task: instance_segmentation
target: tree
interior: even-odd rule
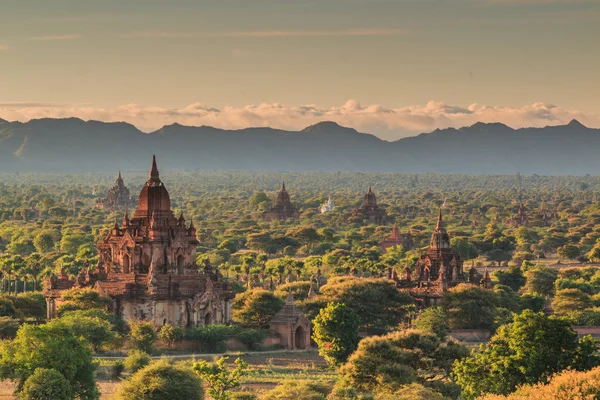
[[[535,385],[526,385],[521,387],[514,393],[506,396],[489,394],[481,398],[481,400],[512,400],[535,399],[596,399],[600,397],[600,368],[595,368],[591,370],[582,372],[568,370],[559,373],[551,378],[547,383],[543,382]]]
[[[54,245],[54,239],[52,233],[47,231],[43,231],[36,235],[33,241],[34,246],[37,252],[41,253],[45,253],[49,252],[53,249]]]
[[[469,260],[475,258],[479,255],[476,246],[467,239],[463,237],[453,237],[451,240],[451,247],[455,249],[460,255],[462,260]]]
[[[586,256],[590,261],[595,262],[600,262],[600,241],[597,241],[595,245],[593,247],[586,255]]]
[[[481,345],[480,351],[462,360],[455,362],[453,374],[455,380],[462,388],[462,395],[469,400],[486,393],[507,394],[515,390],[517,386],[525,384],[534,384],[540,381],[545,381],[553,374],[566,368],[585,369],[597,365],[600,361],[595,354],[595,344],[591,337],[580,339],[567,321],[527,310],[515,317],[514,322],[500,327],[497,332],[485,346]]]
[[[493,326],[496,312],[497,298],[493,292],[482,288],[467,284],[462,284],[448,290],[444,295],[442,302],[449,319],[449,324],[452,329],[491,329]]]
[[[526,282],[523,292],[533,294],[538,294],[546,296],[550,296],[554,291],[554,284],[558,276],[558,271],[547,267],[537,266],[525,272]]]
[[[374,336],[365,338],[360,341],[357,349],[348,359],[347,363],[343,365],[340,371],[341,376],[347,384],[359,391],[376,392],[393,392],[404,386],[416,381],[424,382],[437,376],[444,376],[448,364],[454,361],[447,359],[452,353],[461,358],[466,353],[466,349],[463,345],[453,344],[452,351],[440,351],[440,341],[434,334],[411,330],[394,332],[383,336]]]
[[[567,244],[557,249],[559,250],[557,250],[558,255],[564,258],[571,260],[578,258],[581,254],[581,251],[579,247],[575,245],[571,244]]]
[[[303,400],[324,400],[329,390],[328,386],[316,382],[308,381],[288,380],[280,383],[273,389],[261,397],[261,400],[288,400],[292,399]]]
[[[261,289],[255,289],[238,294],[234,300],[233,305],[233,316],[236,321],[246,324],[266,325],[271,319],[284,305],[285,301],[271,292]]]
[[[0,378],[16,380],[17,384],[16,392],[19,393],[23,389],[25,381],[39,368],[54,369],[64,376],[68,382],[74,395],[82,400],[94,400],[100,396],[93,375],[95,368],[91,351],[86,343],[75,337],[70,330],[62,326],[44,325],[22,325],[19,330],[15,339],[11,342],[1,342],[0,347]]]
[[[165,361],[161,361],[150,365],[140,370],[123,383],[118,393],[118,400],[167,400],[171,399],[204,400],[204,393],[202,383],[199,377],[190,370],[175,366],[170,364]]]
[[[444,339],[449,329],[448,317],[442,307],[430,307],[421,311],[415,323],[417,329],[423,332],[432,333],[436,335],[440,340]]]
[[[374,400],[440,400],[444,400],[444,396],[432,389],[417,383],[413,383],[405,386],[392,393],[379,393],[375,395]]]
[[[68,400],[75,399],[68,381],[61,373],[53,369],[37,368],[34,372],[24,383],[23,388],[19,394],[19,400]]]
[[[104,319],[97,317],[80,315],[68,313],[58,319],[54,319],[48,322],[48,325],[53,326],[62,326],[72,331],[76,337],[84,339],[87,343],[91,345],[92,349],[96,352],[104,345],[112,341],[117,337],[110,322]]]
[[[327,284],[320,288],[323,299],[329,302],[335,302],[342,303],[354,310],[360,317],[360,330],[366,330],[370,333],[381,334],[395,328],[404,321],[409,311],[414,310],[414,302],[411,296],[397,289],[394,282],[386,279],[367,279],[348,277],[341,277],[334,279],[330,279]]]
[[[229,369],[226,365],[227,357],[222,357],[215,363],[210,363],[206,361],[197,362],[193,365],[193,369],[203,380],[207,388],[208,394],[215,400],[230,400],[232,397],[232,390],[240,386],[240,379],[247,369],[249,365],[238,357],[235,361],[235,368]]]
[[[320,310],[319,315],[313,320],[313,338],[317,344],[319,349],[319,354],[332,366],[338,366],[344,363],[350,355],[356,350],[359,340],[358,334],[359,322],[359,318],[353,310],[344,304],[336,303],[329,303],[327,307]]]
[[[520,266],[510,266],[507,271],[499,270],[495,270],[492,274],[492,279],[496,284],[505,285],[511,287],[513,291],[517,292],[525,285],[526,279],[522,272]]]
[[[591,307],[592,303],[591,297],[587,294],[576,288],[566,289],[558,290],[552,302],[552,309],[556,314],[561,315],[576,311],[581,311]]]
[[[179,326],[175,326],[168,324],[164,324],[161,328],[159,332],[158,337],[165,342],[171,347],[174,347],[175,342],[181,340],[183,337],[183,329]]]
[[[130,373],[134,373],[145,367],[150,364],[152,360],[150,355],[138,349],[134,349],[129,351],[128,355],[125,359],[123,365],[126,371]]]
[[[64,313],[69,311],[98,309],[103,310],[108,310],[112,305],[112,299],[107,296],[103,296],[100,292],[93,289],[85,288],[73,288],[62,292],[61,293],[62,301],[58,308],[58,315],[62,315]]]
[[[136,321],[138,322],[130,322],[130,338],[132,342],[136,348],[147,353],[151,353],[153,349],[154,344],[156,340],[156,333],[153,326],[152,322]]]

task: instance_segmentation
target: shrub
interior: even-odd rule
[[[119,360],[116,360],[112,367],[111,374],[115,379],[120,378],[122,374],[125,370],[125,366],[123,361]]]
[[[140,350],[135,349],[135,350],[130,351],[128,355],[124,361],[123,365],[126,370],[131,373],[134,373],[150,364],[152,360],[150,355]]]
[[[189,369],[185,369],[175,366],[163,361],[150,365],[138,371],[129,379],[123,383],[118,393],[118,399],[123,400],[152,400],[171,399],[204,400],[204,393],[201,379],[197,376]]]
[[[417,383],[413,383],[403,387],[392,393],[382,393],[375,395],[374,400],[417,400],[415,399],[424,400],[444,400],[444,396],[434,390]]]
[[[18,294],[13,300],[18,313],[19,313],[25,318],[34,318],[38,320],[44,320],[46,317],[46,302],[43,296],[40,292],[29,292]]]
[[[266,325],[272,318],[284,305],[285,301],[271,292],[261,289],[253,289],[236,295],[233,304],[233,315],[235,320],[241,323],[247,324]]]
[[[325,400],[326,396],[329,391],[328,387],[324,384],[305,381],[284,381],[263,396],[261,400]]]
[[[330,303],[326,308],[322,309],[319,314],[314,320],[313,325],[313,337],[319,348],[319,354],[332,366],[338,366],[344,363],[350,355],[356,350],[359,340],[358,334],[359,318],[352,309],[343,304],[335,303]]]
[[[173,326],[168,324],[164,324],[159,332],[158,337],[165,342],[171,347],[173,347],[176,341],[182,340],[183,334],[183,329],[179,326]]]
[[[430,307],[421,312],[416,321],[416,328],[421,331],[435,334],[438,338],[443,339],[447,334],[449,327],[447,315],[441,307]]]
[[[68,381],[61,373],[53,369],[37,368],[34,372],[25,382],[19,396],[19,400],[69,400],[74,398]]]
[[[198,341],[200,345],[200,349],[204,352],[217,353],[226,351],[225,341],[231,336],[232,331],[232,327],[221,325],[205,325],[201,326],[190,328],[185,331],[185,337],[191,340]]]
[[[153,324],[150,322],[141,322],[132,322],[130,325],[130,338],[134,346],[138,349],[147,353],[151,353],[153,349],[153,346],[156,340],[156,333]]]
[[[9,317],[4,316],[0,318],[0,339],[11,339],[15,337],[20,326],[20,322],[16,319]]]

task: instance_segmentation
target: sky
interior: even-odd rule
[[[589,126],[600,127],[600,0],[104,0],[0,0],[0,119],[27,121],[32,118],[76,116],[88,120],[127,121],[147,132],[175,122],[191,125],[211,125],[226,128],[257,126],[298,129],[322,120],[330,120],[390,139],[451,126],[498,121],[514,127],[556,125],[575,118]]]

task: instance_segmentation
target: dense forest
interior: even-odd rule
[[[96,243],[136,205],[115,209],[96,207],[114,183],[117,174],[0,174],[0,267],[2,295],[0,299],[0,336],[6,339],[0,352],[0,376],[17,382],[16,393],[28,393],[39,389],[39,382],[53,382],[64,397],[94,399],[100,395],[95,382],[109,379],[99,373],[112,374],[121,387],[120,398],[144,398],[144,379],[170,375],[196,399],[203,390],[211,399],[286,399],[293,392],[298,399],[474,399],[481,395],[506,397],[523,385],[517,393],[551,392],[561,381],[592,382],[600,361],[592,337],[578,338],[572,326],[600,326],[600,233],[600,178],[596,176],[478,175],[316,172],[170,172],[163,168],[161,177],[169,192],[174,213],[194,222],[199,238],[197,265],[213,264],[235,286],[234,318],[240,325],[190,328],[164,326],[158,333],[143,323],[125,324],[110,313],[110,300],[93,291],[69,291],[59,318],[38,326],[45,318],[45,304],[40,294],[47,278],[63,272],[73,277],[97,263]],[[291,291],[300,310],[313,322],[313,339],[320,349],[312,362],[322,366],[297,373],[307,379],[270,378],[266,391],[259,383],[267,379],[250,354],[235,360],[173,364],[151,361],[148,354],[164,354],[185,343],[198,343],[193,352],[210,353],[225,351],[225,339],[234,338],[257,350],[266,334],[263,326],[280,309]],[[447,291],[440,306],[420,310],[409,295],[397,290],[386,271],[410,269],[428,246],[440,210],[454,247],[470,270],[482,277],[486,268],[492,273],[493,289],[464,284]],[[348,217],[361,203],[369,185],[388,216],[388,223],[380,227]],[[260,215],[270,208],[283,179],[299,218],[282,221],[264,221]],[[474,352],[451,336],[453,330],[472,329],[490,332],[491,338]],[[395,246],[383,251],[378,245],[389,235],[395,222],[402,233],[412,233],[412,247]],[[29,353],[27,342],[69,355],[50,365]],[[144,172],[124,172],[123,179],[135,197],[148,177]],[[123,354],[128,350],[125,361],[93,366],[91,355]],[[322,214],[319,208],[331,196],[334,210]],[[55,338],[76,333],[67,346]],[[68,363],[79,364],[80,374],[69,373]],[[519,208],[527,217],[526,223],[515,222]],[[289,375],[294,361],[288,361],[281,375]],[[20,361],[33,357],[25,366]]]

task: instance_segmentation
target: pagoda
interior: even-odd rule
[[[383,209],[378,206],[376,197],[372,190],[371,186],[369,186],[368,190],[363,197],[363,202],[361,206],[353,211],[348,220],[366,222],[367,224],[386,225],[387,214],[384,209]]]
[[[298,213],[296,209],[291,202],[290,197],[285,187],[285,183],[286,182],[282,181],[281,189],[277,192],[277,196],[275,202],[273,206],[270,210],[266,211],[262,214],[262,217],[267,220],[284,220],[298,217]]]
[[[98,245],[99,262],[94,271],[89,268],[85,269],[73,280],[64,273],[57,278],[53,277],[47,282],[44,293],[47,302],[48,318],[55,316],[62,300],[61,291],[72,287],[93,288],[112,298],[114,312],[126,321],[144,320],[153,322],[156,328],[166,324],[178,326],[193,326],[202,324],[225,323],[231,322],[232,301],[234,296],[231,285],[223,279],[220,273],[207,264],[200,270],[196,264],[196,247],[199,243],[193,221],[188,226],[182,214],[178,219],[172,212],[169,193],[160,179],[155,157],[153,157],[149,178],[143,187],[138,198],[137,208],[131,218],[126,212],[120,226],[117,222]]]
[[[134,204],[134,199],[131,197],[129,189],[125,185],[119,170],[118,176],[115,182],[115,185],[110,189],[108,191],[105,198],[101,199],[96,202],[96,207],[100,208],[109,209],[114,211],[118,209],[127,209],[130,205]]]
[[[397,223],[394,223],[391,234],[380,243],[380,248],[385,251],[388,248],[395,246],[402,246],[406,250],[412,248],[413,244],[413,240],[410,231],[405,234],[401,234],[397,225]]]

